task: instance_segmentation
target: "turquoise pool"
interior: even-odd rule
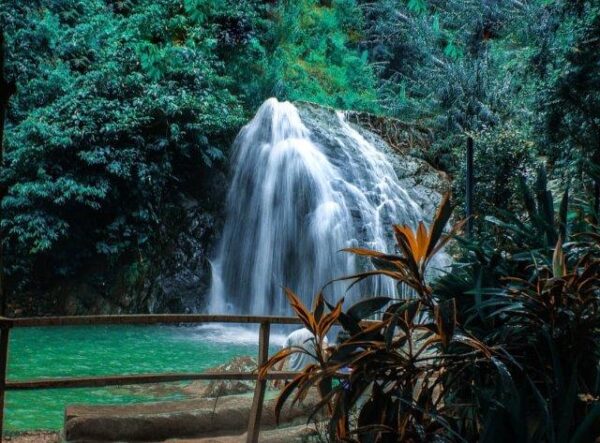
[[[9,379],[29,379],[55,377],[108,375],[171,372],[195,372],[204,370],[226,362],[236,356],[247,355],[256,356],[258,336],[257,331],[239,327],[214,325],[195,327],[156,326],[84,326],[16,329],[11,332],[8,375]],[[5,415],[5,428],[7,432],[40,429],[61,429],[65,405],[76,403],[101,404],[117,404],[186,398],[185,390],[181,389],[182,383],[157,385],[85,389],[58,389],[31,391],[8,392]],[[281,335],[271,337],[274,347],[281,342]]]

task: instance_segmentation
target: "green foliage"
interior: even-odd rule
[[[7,234],[8,268],[23,290],[31,277],[51,283],[57,276],[71,275],[96,262],[117,263],[120,256],[134,256],[140,261],[158,254],[162,225],[170,223],[166,214],[187,199],[199,200],[207,211],[218,211],[218,202],[223,200],[222,170],[232,138],[259,104],[271,95],[296,100],[308,100],[340,107],[371,109],[375,108],[374,77],[366,57],[357,48],[361,30],[360,14],[353,0],[339,0],[326,5],[313,1],[275,3],[225,0],[91,0],[37,1],[31,4],[13,0],[0,5],[0,17],[8,39],[8,76],[17,80],[18,93],[11,102],[6,141],[6,164],[1,179],[11,190],[4,202],[3,228]],[[221,186],[216,194],[209,189]]]
[[[223,150],[230,136],[243,121],[243,109],[227,88],[233,81],[224,72],[221,62],[212,55],[213,34],[197,25],[195,16],[187,15],[185,9],[171,2],[131,3],[127,14],[113,14],[102,0],[90,2],[65,1],[47,3],[35,11],[8,4],[3,5],[5,15],[8,11],[34,14],[26,23],[14,28],[11,34],[13,46],[29,54],[31,42],[43,40],[43,48],[32,61],[23,54],[31,80],[16,73],[23,60],[20,52],[14,53],[8,68],[17,76],[19,92],[12,113],[12,127],[7,135],[6,165],[2,178],[11,190],[3,205],[6,216],[3,221],[11,250],[23,261],[45,254],[57,263],[57,269],[77,266],[78,262],[96,254],[115,255],[143,246],[152,233],[153,223],[159,223],[161,206],[168,199],[175,204],[178,192],[193,185],[197,177],[224,157]]]
[[[450,273],[437,283],[435,291],[442,300],[451,297],[457,300],[460,324],[491,347],[500,345],[512,357],[507,363],[512,379],[509,395],[498,401],[490,398],[490,409],[485,420],[486,431],[481,441],[557,442],[582,441],[593,435],[591,429],[597,425],[598,372],[600,357],[598,304],[600,252],[596,228],[587,224],[579,202],[585,195],[581,189],[573,190],[576,198],[570,198],[566,192],[559,198],[553,197],[546,187],[545,173],[541,172],[532,185],[522,183],[522,196],[527,212],[526,217],[506,212],[502,217],[489,219],[496,229],[496,236],[488,241],[462,241],[465,254]]]
[[[600,165],[600,7],[586,1],[584,9],[580,14],[568,20],[560,27],[552,44],[556,52],[555,57],[549,65],[546,80],[540,93],[540,108],[543,112],[542,127],[549,146],[545,151],[554,160],[581,172],[590,161]]]
[[[457,137],[467,132],[476,133],[489,130],[504,121],[520,121],[524,114],[521,104],[529,90],[523,90],[517,74],[525,70],[523,66],[516,66],[525,59],[520,53],[526,45],[517,35],[525,23],[535,17],[536,9],[517,2],[481,2],[477,0],[438,2],[403,2],[391,0],[365,3],[368,43],[373,60],[378,62],[380,81],[380,100],[386,112],[404,119],[414,119],[432,129],[437,136],[432,150],[421,154],[432,164],[453,174],[459,173],[458,164],[462,159],[456,149],[463,139]]]
[[[519,190],[520,177],[529,176],[535,168],[535,146],[528,133],[511,122],[508,122],[483,131],[474,135],[475,148],[474,153],[474,178],[476,189],[476,196],[474,208],[474,213],[476,217],[476,227],[480,230],[485,228],[481,221],[485,216],[494,216],[503,211],[512,212],[519,212],[522,208]],[[456,190],[461,190],[465,188],[466,167],[465,162],[460,162],[459,171],[453,184]],[[456,158],[464,157],[466,143],[463,139],[459,140],[454,149]]]
[[[590,175],[589,170],[600,163],[599,96],[600,66],[599,62],[600,8],[594,0],[518,1],[428,1],[382,0],[374,2],[362,2],[365,18],[366,45],[378,69],[381,108],[387,113],[405,120],[417,120],[434,131],[435,140],[431,148],[420,154],[433,165],[448,172],[455,178],[454,189],[459,201],[464,192],[464,146],[466,133],[476,137],[476,202],[479,215],[494,215],[497,208],[514,209],[515,178],[531,168],[532,159],[543,154],[551,180],[571,181],[591,193],[597,185]],[[502,192],[503,181],[507,183],[507,192]]]
[[[353,0],[335,0],[328,3],[315,0],[283,1],[273,9],[276,18],[271,31],[267,31],[264,38],[267,43],[266,56],[258,61],[258,69],[268,80],[267,86],[271,88],[270,94],[285,99],[310,101],[345,109],[377,110],[374,72],[369,64],[366,52],[360,52],[355,49],[362,38],[362,29],[361,14]]]
[[[427,11],[427,5],[425,1],[423,0],[408,0],[407,5],[408,8],[411,12],[420,13]]]

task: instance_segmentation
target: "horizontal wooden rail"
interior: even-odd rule
[[[103,376],[68,378],[51,378],[27,380],[19,381],[20,380],[7,381],[5,385],[5,390],[30,390],[64,388],[87,388],[141,384],[159,383],[180,381],[199,380],[257,380],[257,374],[249,372],[204,372],[202,373],[179,373],[147,374],[116,376]],[[266,379],[275,380],[284,380],[293,378],[299,373],[293,372],[280,371],[268,373]]]
[[[141,325],[221,323],[260,324],[258,347],[259,349],[258,362],[261,367],[268,359],[270,324],[300,325],[301,321],[297,317],[274,316],[252,316],[189,314],[148,314],[146,315],[109,315],[9,318],[0,316],[0,440],[3,432],[4,393],[9,390],[30,390],[64,388],[89,388],[122,385],[157,383],[191,380],[256,380],[254,396],[248,426],[247,443],[257,443],[260,430],[260,419],[267,381],[259,379],[256,372],[222,372],[143,374],[39,379],[27,380],[6,380],[9,336],[11,329],[25,327],[45,327],[90,325]],[[269,372],[266,378],[272,380],[282,380],[295,378],[297,372]]]
[[[298,318],[281,316],[247,316],[225,315],[187,314],[154,314],[150,315],[105,315],[83,316],[41,317],[12,318],[0,317],[0,328],[34,327],[47,326],[101,325],[141,325],[164,324],[233,323],[244,324],[260,324],[264,323],[277,324],[300,324],[301,322]]]
[[[157,383],[191,380],[256,380],[256,384],[252,408],[250,416],[247,437],[247,443],[257,443],[260,430],[260,418],[267,381],[258,379],[257,372],[224,372],[143,374],[37,379],[29,380],[7,380],[6,373],[10,329],[25,327],[44,327],[90,325],[141,325],[174,324],[229,323],[260,325],[258,346],[259,350],[258,361],[260,365],[264,365],[268,358],[270,324],[281,324],[298,325],[302,322],[296,317],[272,316],[247,316],[191,314],[149,314],[147,315],[109,315],[9,318],[0,316],[0,440],[3,434],[4,396],[5,391],[49,389],[62,388],[89,388],[122,385]],[[294,372],[270,372],[266,378],[272,380],[290,379],[298,374]]]

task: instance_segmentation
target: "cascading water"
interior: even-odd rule
[[[213,264],[213,279],[209,310],[214,313],[271,314],[289,314],[290,310],[281,287],[291,287],[309,306],[315,293],[329,280],[354,273],[371,264],[361,263],[352,255],[338,251],[344,247],[357,246],[392,252],[391,224],[415,224],[424,217],[419,206],[402,186],[387,155],[368,141],[347,122],[342,113],[337,113],[335,126],[320,128],[320,132],[327,132],[328,143],[319,143],[315,128],[306,128],[296,107],[288,102],[280,102],[272,98],[263,103],[252,121],[242,129],[234,144],[233,177],[227,203],[227,216],[218,256]],[[398,296],[398,290],[393,281],[386,279],[372,279],[346,292],[347,282],[336,283],[327,288],[326,294],[330,300],[344,296],[349,299],[376,294]]]

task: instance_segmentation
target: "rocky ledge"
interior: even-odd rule
[[[395,128],[403,127],[394,132],[394,139],[385,131],[379,129],[372,123],[376,116],[365,115],[351,111],[345,112],[340,112],[335,109],[301,101],[297,106],[303,122],[311,132],[311,136],[324,150],[329,150],[330,156],[335,162],[336,158],[335,147],[344,136],[340,134],[340,114],[363,138],[385,154],[390,161],[401,185],[413,200],[418,203],[424,214],[434,214],[442,195],[450,190],[451,184],[447,175],[443,172],[436,169],[426,161],[414,154],[420,150],[427,149],[429,140],[431,136],[427,130],[416,125],[389,119]],[[340,158],[340,166],[348,159]],[[379,126],[384,118],[378,116]]]

